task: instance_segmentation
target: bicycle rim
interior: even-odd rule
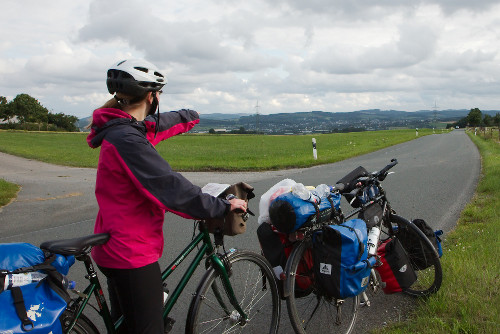
[[[359,302],[359,296],[352,297],[342,300],[321,296],[313,286],[311,293],[306,295],[297,288],[297,280],[290,277],[296,277],[297,269],[307,248],[311,247],[311,241],[307,240],[302,242],[296,246],[290,255],[287,264],[286,274],[287,280],[286,284],[288,291],[293,292],[287,298],[286,302],[291,323],[294,328],[296,333],[315,333],[351,333],[355,325]]]
[[[266,260],[260,255],[245,251],[237,251],[228,256],[231,266],[230,282],[240,305],[248,317],[248,322],[241,321],[239,314],[231,304],[225,292],[221,279],[214,269],[210,269],[203,278],[191,303],[186,326],[186,333],[276,333],[278,328],[280,309],[280,304],[277,287],[272,271]]]
[[[396,215],[391,215],[391,224],[398,226],[396,236],[406,229],[406,231],[415,241],[411,247],[401,239],[400,240],[404,249],[407,253],[411,264],[416,272],[417,280],[408,288],[403,291],[407,294],[418,297],[424,297],[429,295],[438,291],[442,282],[442,270],[439,257],[436,250],[430,241],[419,228],[405,219]]]

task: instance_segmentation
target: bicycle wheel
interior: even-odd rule
[[[276,283],[273,272],[265,258],[258,254],[247,251],[236,251],[228,255],[228,259],[231,266],[231,270],[229,278],[237,299],[248,318],[247,322],[242,322],[239,314],[231,304],[225,292],[221,278],[212,267],[204,275],[191,302],[186,324],[186,333],[276,333],[278,329],[280,312],[280,302]]]
[[[61,316],[61,323],[63,327],[63,332],[69,334],[99,334],[99,332],[93,323],[85,316],[81,314],[71,332],[67,332],[67,328],[70,324],[73,319],[74,315],[70,311],[66,310]]]
[[[442,282],[442,269],[438,253],[431,242],[417,226],[405,219],[396,215],[391,215],[391,222],[393,227],[397,227],[395,235],[401,242],[403,247],[407,253],[411,264],[417,275],[417,279],[413,285],[403,291],[407,294],[418,297],[422,297],[427,296],[438,291]]]
[[[304,264],[303,258],[305,253],[311,246],[311,240],[307,239],[297,244],[292,251],[286,265],[286,291],[290,292],[286,300],[289,316],[293,327],[296,333],[351,333],[354,327],[356,320],[359,302],[359,296],[347,298],[342,300],[324,296],[318,293],[313,283],[311,293],[304,295],[297,286],[297,282],[313,278],[312,269],[309,273],[303,272],[297,276],[299,265],[303,268]],[[297,280],[298,276],[302,276],[301,280]]]

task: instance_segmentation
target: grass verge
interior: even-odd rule
[[[500,333],[500,262],[498,258],[500,251],[500,144],[494,139],[485,139],[472,134],[470,137],[479,149],[482,159],[482,175],[475,196],[463,211],[455,229],[447,235],[444,245],[444,255],[441,260],[443,268],[443,284],[437,294],[421,302],[409,321],[402,323],[393,324],[374,333],[433,333],[461,333]]]
[[[17,193],[20,189],[18,185],[8,182],[2,179],[0,179],[0,207],[9,204],[12,199],[15,198]]]

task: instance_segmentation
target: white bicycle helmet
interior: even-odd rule
[[[142,59],[130,59],[121,61],[109,68],[107,72],[107,81],[106,81],[109,93],[113,94],[117,92],[132,96],[140,97],[144,96],[147,92],[158,91],[166,84],[166,77],[162,74],[160,72],[156,66]]]

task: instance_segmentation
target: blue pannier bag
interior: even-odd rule
[[[331,225],[325,226],[313,234],[313,255],[315,280],[318,289],[322,294],[339,299],[351,297],[358,295],[367,288],[371,269],[376,261],[375,257],[367,258],[367,232],[366,223],[360,219],[353,219],[339,225]]]
[[[0,333],[50,333],[54,334],[62,333],[62,327],[59,318],[64,311],[70,298],[62,282],[64,276],[75,261],[74,257],[50,254],[46,254],[39,248],[27,243],[9,243],[0,245]],[[23,274],[38,271],[48,276],[41,281],[10,288],[4,290],[4,281],[7,274]]]
[[[320,203],[314,203],[302,199],[296,196],[291,191],[280,195],[273,200],[269,207],[269,215],[271,222],[280,233],[291,233],[302,227],[306,227],[316,223],[326,223],[333,219],[340,206],[341,195],[334,193],[327,197],[322,197]]]

